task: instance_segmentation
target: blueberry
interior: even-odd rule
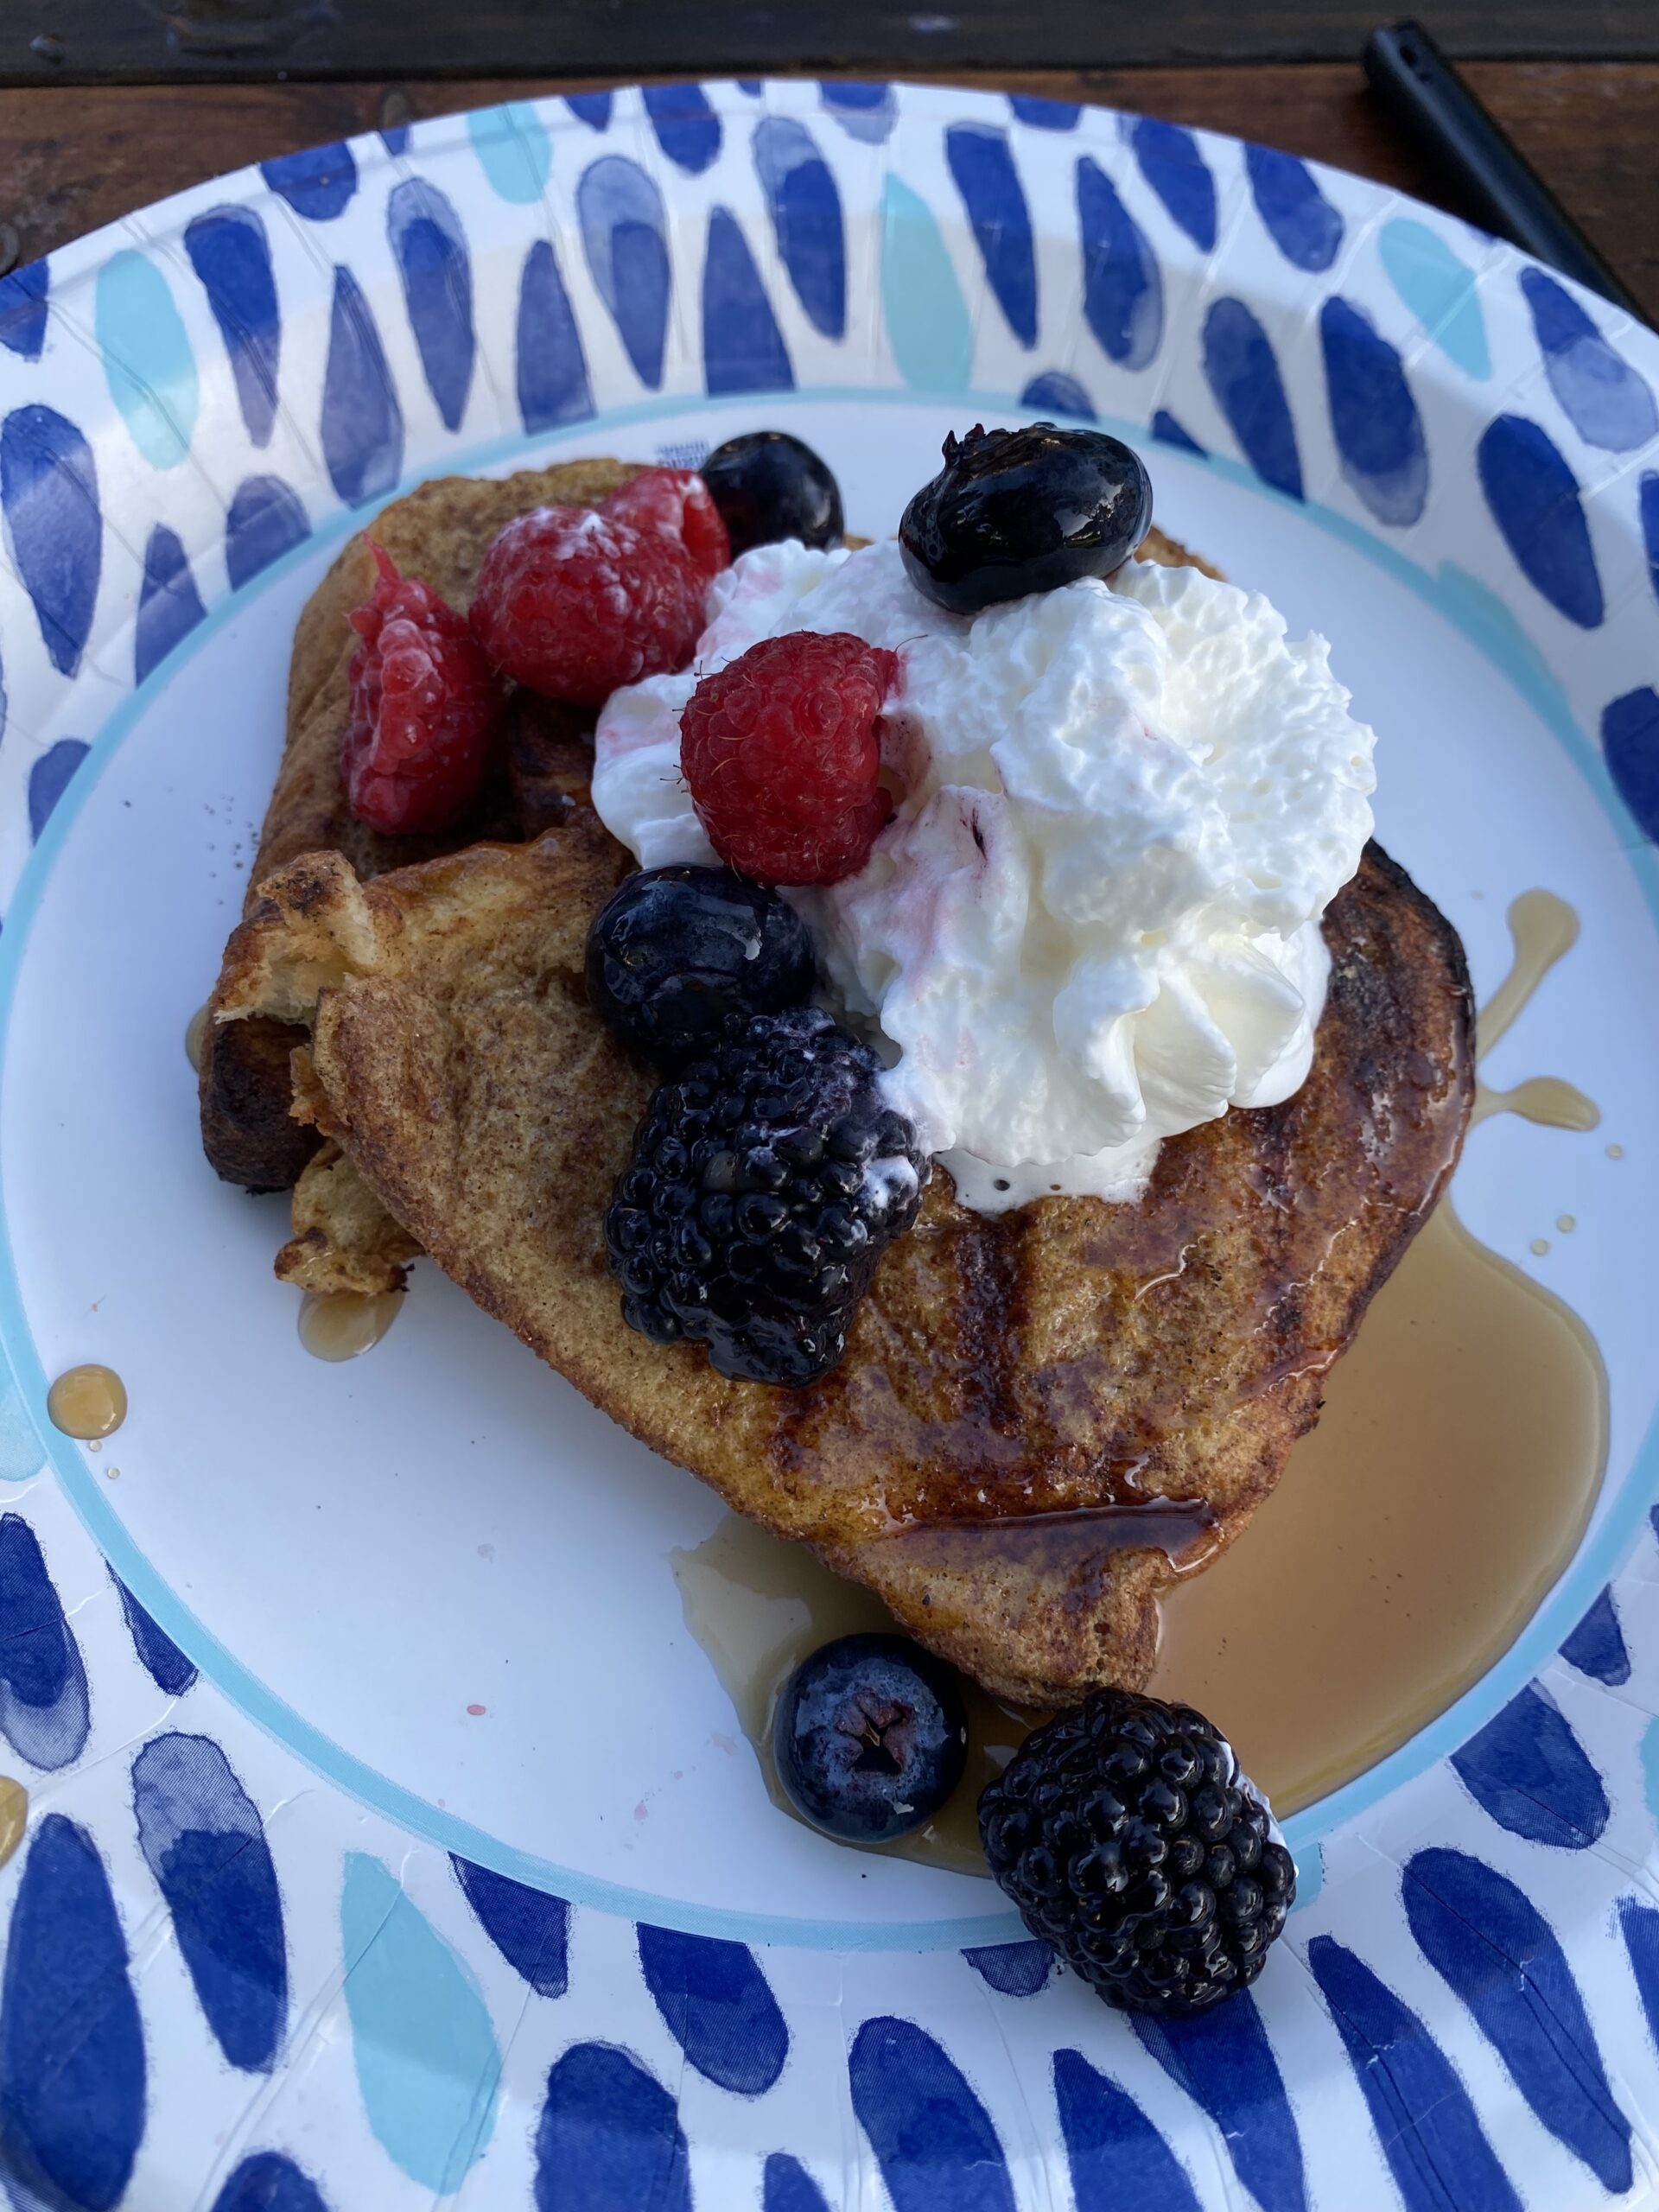
[[[882,1843],[922,1827],[954,1792],[965,1770],[967,1732],[962,1696],[949,1669],[914,1643],[898,1635],[864,1633],[842,1637],[814,1651],[792,1674],[780,1695],[772,1722],[772,1745],[778,1776],[791,1802],[810,1824],[841,1840],[863,1844]]]
[[[899,543],[906,569],[920,592],[952,612],[972,614],[992,604],[1050,589],[1086,576],[1108,576],[1132,555],[1152,525],[1152,488],[1144,466],[1134,450],[1106,434],[1040,423],[1014,430],[973,429],[963,440],[947,435],[942,471],[912,498],[900,521]]]
[[[700,472],[726,524],[734,557],[754,546],[793,538],[818,550],[839,546],[844,533],[843,507],[835,477],[823,460],[800,440],[780,431],[757,431],[734,437],[709,454]]]
[[[726,868],[681,865],[640,872],[626,879],[594,919],[587,942],[586,977],[589,1002],[608,1027],[642,1058],[675,1067],[718,1038],[726,1017],[777,1012],[803,1001],[813,984],[814,960],[808,934],[798,914],[773,889],[748,882]]]

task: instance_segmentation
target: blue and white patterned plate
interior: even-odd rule
[[[0,1768],[29,1793],[27,1831],[0,1876],[0,2176],[17,2212],[389,2212],[449,2202],[481,2212],[1147,2206],[1458,2212],[1654,2202],[1659,2183],[1659,1648],[1653,1529],[1659,969],[1659,342],[1609,308],[1451,220],[1344,175],[1144,119],[931,88],[756,83],[574,97],[421,124],[268,164],[178,197],[0,283]],[[887,530],[949,426],[1039,410],[1094,416],[1155,448],[1160,518],[1332,641],[1381,744],[1382,835],[1462,929],[1483,994],[1504,969],[1507,899],[1541,883],[1580,910],[1583,938],[1495,1056],[1494,1076],[1569,1072],[1603,1108],[1594,1139],[1504,1121],[1478,1131],[1458,1180],[1465,1218],[1585,1314],[1611,1378],[1608,1476],[1578,1559],[1491,1676],[1382,1766],[1292,1823],[1302,1898],[1258,1992],[1187,2028],[1128,2024],[1054,1972],[983,1881],[839,1850],[775,1815],[680,1610],[668,1559],[715,1525],[709,1494],[637,1448],[429,1270],[373,1357],[333,1369],[306,1359],[270,1265],[282,1211],[217,1187],[200,1160],[182,1036],[238,906],[277,748],[292,618],[362,512],[421,475],[588,451],[682,459],[744,426],[800,429],[837,467],[855,529]],[[100,1454],[48,1427],[46,1378],[92,1358],[127,1378],[131,1417]],[[1537,1231],[1569,1212],[1579,1230],[1539,1258]]]

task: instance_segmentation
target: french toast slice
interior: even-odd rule
[[[600,459],[567,462],[497,480],[464,476],[432,480],[389,505],[344,547],[301,613],[290,660],[284,749],[262,830],[244,912],[251,910],[264,877],[302,853],[327,848],[344,852],[364,880],[488,838],[518,840],[538,834],[571,799],[587,797],[594,715],[519,690],[510,700],[499,757],[492,775],[465,817],[439,836],[383,836],[360,823],[348,805],[339,763],[349,718],[349,667],[357,640],[347,617],[372,594],[377,572],[366,542],[372,535],[404,573],[423,578],[461,612],[467,609],[485,550],[506,520],[544,504],[591,505],[639,472],[636,465]],[[203,1038],[199,1091],[204,1152],[221,1178],[258,1192],[293,1186],[317,1147],[315,1134],[291,1118],[288,1059],[302,1035],[263,1018],[232,1025],[219,1020],[220,993],[215,988]]]
[[[1325,1375],[1440,1192],[1456,1161],[1472,1096],[1472,1005],[1459,940],[1432,904],[1374,844],[1325,919],[1334,968],[1309,1079],[1281,1106],[1234,1112],[1165,1144],[1147,1196],[1134,1206],[1058,1195],[995,1217],[966,1211],[936,1171],[917,1226],[885,1252],[839,1368],[799,1392],[721,1377],[691,1346],[658,1347],[626,1328],[603,1249],[602,1216],[652,1083],[588,1009],[582,976],[588,920],[631,864],[591,811],[580,806],[531,846],[482,845],[362,883],[340,853],[305,855],[276,874],[227,950],[222,1010],[307,1027],[296,1106],[341,1153],[385,1210],[476,1300],[643,1442],[702,1478],[729,1503],[878,1592],[904,1628],[1000,1696],[1041,1707],[1073,1703],[1101,1684],[1142,1687],[1154,1661],[1158,1591],[1233,1540],[1274,1486],[1293,1443],[1317,1418]]]

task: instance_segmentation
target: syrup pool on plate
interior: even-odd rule
[[[1567,1306],[1470,1235],[1444,1198],[1372,1306],[1353,1344],[1332,1370],[1319,1426],[1293,1450],[1278,1487],[1235,1546],[1203,1572],[1179,1573],[1160,1602],[1164,1628],[1152,1692],[1195,1705],[1224,1730],[1279,1812],[1290,1814],[1362,1772],[1455,1700],[1512,1642],[1577,1546],[1599,1484],[1606,1450],[1606,1379],[1593,1339]],[[684,1617],[728,1691],[775,1804],[795,1818],[772,1770],[768,1727],[776,1696],[794,1665],[833,1637],[893,1625],[875,1597],[830,1573],[809,1550],[730,1516],[703,1545],[673,1555]],[[1005,1708],[969,1683],[969,1774],[934,1822],[885,1849],[965,1872],[983,1873],[976,1821],[978,1792],[1040,1716]],[[1479,1048],[1489,1051],[1578,934],[1573,911],[1548,893],[1529,892],[1510,908],[1515,964],[1479,1020]],[[1486,1114],[1513,1110],[1572,1130],[1596,1125],[1597,1109],[1570,1084],[1538,1077],[1508,1094],[1480,1090]],[[1181,1568],[1204,1563],[1205,1528],[1196,1518],[1189,1527],[1140,1529]]]

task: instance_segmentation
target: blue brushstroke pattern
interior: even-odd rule
[[[1128,126],[1128,137],[1141,173],[1175,223],[1202,251],[1210,252],[1216,245],[1217,204],[1215,181],[1192,130],[1151,117],[1138,117]]]
[[[1622,1897],[1618,1909],[1621,1932],[1647,2024],[1649,2041],[1659,2050],[1659,1910],[1636,1897]]]
[[[1111,181],[1090,156],[1084,156],[1077,162],[1077,205],[1083,261],[1084,312],[1090,328],[1109,356],[1122,366],[1138,370],[1151,361],[1160,344],[1164,320],[1162,277],[1152,248],[1128,211]]]
[[[321,439],[330,476],[339,497],[355,506],[385,497],[395,487],[403,467],[404,428],[402,410],[373,316],[358,281],[349,269],[339,265],[335,270],[329,343],[321,401]]]
[[[388,237],[400,274],[406,308],[428,385],[447,429],[458,429],[464,414],[474,372],[476,348],[471,264],[464,230],[448,198],[422,178],[407,178],[394,188],[386,210]]]
[[[1136,2212],[1142,2207],[1160,2212],[1203,2212],[1190,2179],[1166,2140],[1135,2101],[1116,2082],[1089,2064],[1077,2050],[1063,2049],[1053,2055],[1053,2080],[1061,2132],[1065,2146],[1077,2212]]]
[[[535,2140],[534,2202],[537,2212],[620,2212],[626,2206],[652,2212],[692,2212],[687,2143],[672,2100],[654,2077],[624,2050],[595,2041],[571,2045],[552,2068]]]
[[[165,276],[146,255],[130,248],[111,253],[99,269],[94,286],[94,330],[110,395],[135,445],[153,467],[166,470],[178,466],[188,457],[198,412],[200,388],[194,350]]]
[[[256,2152],[242,2160],[215,2199],[211,2212],[328,2212],[327,2205],[315,2185],[294,2162],[280,2152],[267,2150]]]
[[[608,129],[612,113],[613,94],[608,91],[571,94],[564,95],[567,106],[576,118],[598,133]]]
[[[1487,505],[1514,557],[1535,588],[1570,620],[1588,630],[1604,620],[1604,600],[1577,480],[1564,459],[1541,428],[1523,416],[1507,415],[1497,416],[1483,435],[1478,448],[1478,474]]]
[[[519,410],[526,431],[535,432],[591,416],[594,408],[580,333],[550,242],[538,238],[529,249],[521,276],[515,337],[516,388]]]
[[[1200,458],[1207,457],[1206,450],[1171,412],[1160,407],[1154,412],[1150,426],[1152,436],[1158,442]]]
[[[244,480],[233,495],[226,522],[225,558],[232,590],[240,588],[273,562],[309,537],[310,527],[304,506],[292,488],[275,475],[257,475]]]
[[[1428,495],[1429,464],[1422,423],[1397,351],[1377,331],[1368,315],[1345,299],[1333,296],[1320,308],[1319,327],[1332,430],[1344,476],[1377,519],[1395,528],[1410,525],[1421,517]]]
[[[1614,452],[1630,451],[1646,443],[1659,428],[1659,412],[1650,387],[1605,339],[1589,314],[1557,279],[1536,267],[1522,269],[1518,279],[1529,308],[1550,387],[1566,415],[1587,444]]]
[[[146,2124],[146,2066],[141,2021],[130,1977],[128,1952],[105,1870],[86,1831],[54,1812],[41,1820],[26,1859],[10,1920],[0,1999],[0,2167],[22,2212],[112,2212],[126,2188]]]
[[[339,218],[355,194],[358,181],[355,162],[349,146],[341,141],[266,160],[259,165],[265,182],[298,213],[314,223]]]
[[[642,94],[646,112],[662,150],[677,166],[690,175],[702,174],[717,158],[721,143],[721,125],[700,84],[691,82],[645,86]]]
[[[470,112],[467,119],[467,133],[474,152],[494,192],[509,204],[530,206],[540,200],[551,171],[551,143],[533,103],[514,102]]]
[[[169,1910],[181,1953],[204,2014],[228,2063],[246,2071],[270,2071],[285,2031],[289,1982],[282,1901],[260,1815],[218,1745],[205,1736],[168,1732],[155,1738],[139,1751],[132,1765],[133,1803],[141,1848]]]
[[[763,88],[760,79],[736,79],[736,84],[740,92],[751,98],[760,98]]]
[[[66,677],[76,674],[92,624],[100,577],[103,527],[95,464],[90,446],[78,427],[48,406],[32,403],[12,410],[0,425],[0,505],[16,572],[32,603],[53,667]]]
[[[655,182],[635,163],[618,156],[606,156],[593,162],[584,173],[577,188],[577,209],[586,257],[596,287],[615,324],[637,375],[652,390],[661,386],[671,281],[664,204]]]
[[[1166,2074],[1198,2103],[1220,2130],[1238,2179],[1265,2212],[1308,2212],[1306,2182],[1299,2131],[1278,2064],[1253,1997],[1243,1993],[1209,2012],[1186,2019],[1161,2020],[1145,2015],[1133,2015],[1131,2024],[1140,2041]]]
[[[890,134],[897,118],[897,106],[892,86],[887,82],[824,81],[818,86],[823,104],[850,137],[865,143],[881,143]]]
[[[159,524],[153,528],[147,545],[134,633],[134,683],[140,685],[178,643],[203,620],[205,610],[181,540],[173,531]]]
[[[1659,694],[1651,687],[1641,687],[1611,702],[1603,712],[1600,734],[1609,772],[1623,801],[1648,837],[1659,840]]]
[[[772,2087],[782,2072],[790,2045],[785,2018],[752,1951],[741,1943],[680,1932],[641,1923],[637,1927],[638,1952],[647,1986],[667,2027],[694,2069],[717,2085],[741,2095],[758,2095]]]
[[[79,1645],[49,1573],[32,1525],[16,1512],[0,1516],[0,1731],[19,1755],[38,1768],[54,1772],[71,1764],[86,1745],[90,1719],[86,1678]]]
[[[1649,577],[1656,596],[1659,599],[1659,472],[1644,474],[1640,480],[1638,489],[1638,509]]]
[[[1609,1819],[1609,1804],[1601,1779],[1560,1711],[1529,1684],[1450,1759],[1452,1765],[1478,1802],[1501,1827],[1531,1841],[1564,1849],[1586,1850],[1599,1838]]]
[[[38,359],[43,349],[48,320],[48,261],[41,259],[25,264],[0,278],[0,344],[26,359]]]
[[[706,389],[712,395],[792,389],[793,370],[765,288],[737,219],[722,206],[710,213],[702,289],[702,345]]]
[[[861,2025],[850,2050],[849,2070],[854,2110],[871,2144],[897,2212],[1015,2212],[1015,2200],[1002,2148],[985,2107],[941,2045],[913,2023],[893,2017],[876,2017]]]
[[[1051,371],[1040,373],[1027,383],[1020,396],[1021,407],[1040,411],[1048,410],[1090,421],[1096,419],[1093,404],[1083,384],[1065,372]]]
[[[810,132],[797,119],[766,116],[755,125],[753,145],[753,159],[773,226],[778,250],[802,307],[815,327],[824,336],[839,340],[845,331],[846,258],[843,213],[835,176]]]
[[[1329,1936],[1320,1936],[1308,1945],[1308,1963],[1329,2005],[1407,2212],[1522,2212],[1520,2201],[1485,2138],[1467,2091],[1425,2024],[1353,1953]]]
[[[156,1623],[111,1568],[109,1573],[120,1599],[126,1623],[138,1658],[156,1685],[167,1696],[182,1697],[197,1681],[197,1669]]]
[[[1287,259],[1301,270],[1316,273],[1328,268],[1335,257],[1344,231],[1339,213],[1325,200],[1306,162],[1277,149],[1251,143],[1245,147],[1246,167],[1257,210],[1268,232]]]
[[[804,2168],[791,2154],[779,2151],[767,2156],[763,2171],[761,2212],[830,2212],[825,2199]]]
[[[432,1928],[386,1865],[369,1853],[347,1853],[340,1906],[341,1943],[346,1966],[345,1990],[359,2092],[369,2126],[389,2157],[421,2187],[443,2196],[457,2190],[491,2139],[499,2092],[501,2061],[488,2010],[470,1968]]]
[[[1630,1681],[1631,1666],[1611,1587],[1604,1589],[1578,1626],[1560,1646],[1561,1656],[1580,1672],[1615,1688]]]
[[[880,213],[880,281],[883,315],[894,361],[906,382],[916,390],[956,394],[968,389],[973,368],[973,324],[951,259],[931,209],[902,179],[890,172],[884,181]]]
[[[1069,131],[1077,126],[1081,112],[1080,104],[1057,101],[1039,96],[1010,94],[1009,99],[1011,110],[1018,120],[1030,126],[1056,131]]]
[[[407,151],[411,138],[411,127],[408,124],[381,126],[378,135],[386,151],[395,156],[400,156]]]
[[[1008,1997],[1027,1998],[1040,1993],[1052,1977],[1056,1965],[1055,1953],[1047,1942],[1037,1940],[964,1949],[963,1958],[992,1989]]]
[[[187,226],[183,239],[192,266],[205,291],[229,359],[241,414],[251,441],[259,448],[269,443],[275,422],[280,371],[282,322],[269,242],[264,223],[252,209],[225,206],[196,217]]]
[[[1027,350],[1035,346],[1038,320],[1037,272],[1031,219],[1026,197],[1004,131],[981,124],[950,125],[945,135],[947,163],[966,210],[988,280],[1012,331]]]
[[[1516,1885],[1473,1856],[1452,1849],[1430,1848],[1415,1853],[1403,1868],[1402,1896],[1412,1932],[1422,1951],[1473,2015],[1541,2124],[1586,2163],[1611,2193],[1629,2190],[1633,2180],[1630,2125],[1614,2099],[1579,1989],[1557,1938],[1538,1910]]]
[[[1491,362],[1477,276],[1430,226],[1410,219],[1396,218],[1384,225],[1378,235],[1379,257],[1399,296],[1417,317],[1431,340],[1454,365],[1478,381],[1491,375]]]
[[[1202,340],[1202,362],[1206,382],[1248,460],[1262,480],[1294,499],[1303,498],[1303,483],[1293,419],[1273,348],[1259,321],[1242,300],[1225,296],[1212,302],[1206,315]]]
[[[564,1995],[568,1987],[568,1936],[570,1907],[563,1898],[535,1889],[452,1853],[451,1863],[463,1892],[487,1936],[506,1961],[538,1994],[552,1999]]]
[[[85,741],[67,737],[55,741],[31,766],[29,778],[27,802],[31,838],[37,841],[68,785],[88,754],[89,747]]]

